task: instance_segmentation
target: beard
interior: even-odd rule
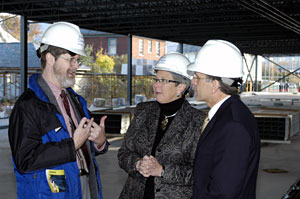
[[[70,79],[68,76],[68,74],[69,70],[68,70],[64,73],[63,71],[59,70],[59,67],[54,67],[54,73],[56,78],[62,87],[62,88],[66,88],[74,86],[75,82],[75,77]]]

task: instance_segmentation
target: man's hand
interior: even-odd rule
[[[93,118],[89,120],[85,117],[83,118],[82,118],[80,122],[73,135],[73,138],[76,151],[77,150],[83,145],[90,135],[90,132],[92,125],[94,121],[94,119]]]
[[[104,144],[106,140],[105,127],[105,120],[107,117],[108,116],[103,116],[100,121],[100,122],[99,126],[97,123],[93,122],[91,127],[90,132],[88,139],[93,142],[94,142],[97,147],[98,148],[99,148]]]

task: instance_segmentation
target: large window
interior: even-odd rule
[[[108,41],[108,55],[117,55],[117,39],[115,38],[109,38]]]
[[[139,55],[144,55],[144,40],[143,39],[139,39]]]
[[[148,40],[148,53],[151,54],[152,52],[152,41],[150,40]]]
[[[156,42],[156,56],[160,57],[160,42]]]

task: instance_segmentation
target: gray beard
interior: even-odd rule
[[[75,82],[75,78],[71,79],[66,78],[68,77],[57,76],[57,79],[60,83],[63,88],[66,88],[74,86]]]
[[[74,86],[75,82],[75,76],[73,79],[69,79],[67,75],[67,70],[65,75],[61,75],[59,71],[55,66],[54,68],[54,73],[56,78],[62,87],[62,88],[66,88]]]

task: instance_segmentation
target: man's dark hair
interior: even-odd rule
[[[222,92],[228,95],[233,95],[238,96],[239,94],[239,83],[241,83],[241,79],[239,78],[231,78],[234,82],[230,85],[227,84],[222,81],[221,77],[211,76],[212,75],[207,75],[207,79],[212,80],[217,80],[220,84],[220,88],[221,92]]]
[[[70,54],[72,57],[76,55],[76,54],[68,50],[61,48],[49,45],[47,49],[47,50],[43,51],[45,52],[40,53],[40,47],[37,51],[37,55],[41,60],[41,67],[43,71],[46,65],[46,55],[47,53],[51,53],[55,58],[56,61],[58,59],[60,55],[65,54]]]

